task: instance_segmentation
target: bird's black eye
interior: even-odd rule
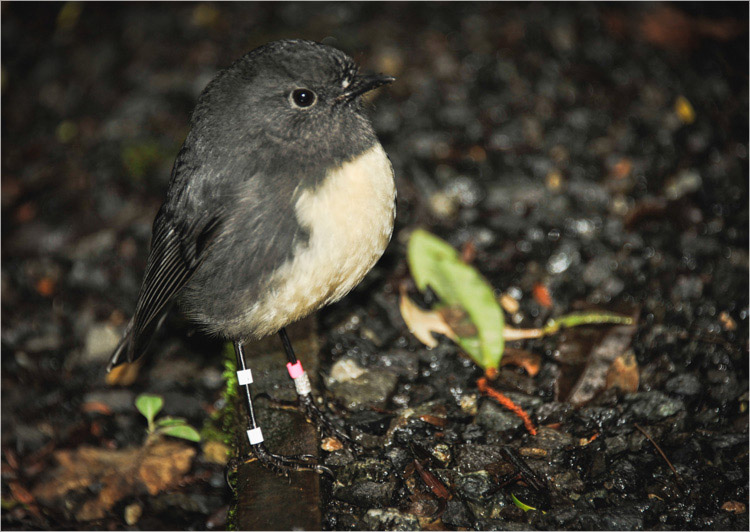
[[[312,106],[316,101],[316,94],[312,91],[308,89],[301,88],[299,89],[295,89],[291,94],[291,100],[297,107],[304,108]]]

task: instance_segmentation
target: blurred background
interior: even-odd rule
[[[378,267],[349,298],[318,316],[325,368],[345,354],[368,366],[367,354],[405,348],[423,369],[444,363],[424,353],[398,317],[397,287],[408,278],[404,247],[410,230],[424,226],[463,250],[497,290],[521,301],[514,324],[534,327],[580,303],[639,312],[640,323],[633,347],[641,369],[641,390],[679,399],[683,418],[678,432],[704,431],[703,440],[672,441],[673,448],[686,447],[681,474],[695,482],[695,501],[723,489],[714,504],[695,504],[689,512],[636,512],[640,525],[747,527],[747,514],[720,508],[726,501],[747,501],[748,180],[748,7],[746,3],[530,4],[492,3],[2,3],[2,372],[3,526],[9,528],[66,528],[81,520],[79,498],[45,505],[37,492],[56,453],[86,445],[116,449],[142,441],[144,425],[132,406],[136,394],[147,389],[165,396],[165,412],[200,424],[213,411],[222,391],[221,343],[202,336],[174,312],[138,379],[131,387],[108,386],[103,379],[106,361],[134,307],[148,252],[153,218],[159,207],[195,101],[215,73],[258,45],[280,38],[308,38],[343,49],[365,69],[395,75],[397,82],[373,95],[369,103],[374,125],[395,168],[399,196],[397,226],[392,244]],[[223,469],[201,453],[178,497],[156,499],[136,527],[223,528],[230,495],[223,482]],[[473,390],[474,369],[445,362],[444,373],[466,377],[455,382],[432,381],[441,371],[393,380],[388,409],[439,399],[457,408],[460,394]],[[548,402],[565,402],[556,387],[559,352],[539,342],[546,370],[522,392]],[[344,497],[326,503],[326,528],[360,527],[367,509]],[[453,504],[443,526],[499,527],[484,498],[464,511]],[[123,497],[103,519],[87,521],[91,527],[125,528],[122,508],[133,500]],[[644,481],[623,491],[650,505]],[[535,526],[575,527],[553,513]],[[407,512],[408,489],[387,504]],[[581,472],[586,493],[602,486]],[[531,526],[528,517],[506,514],[501,518]],[[707,469],[709,448],[720,465],[717,471]],[[457,428],[455,445],[473,441]],[[543,285],[553,300],[532,296]],[[698,487],[702,477],[721,480]]]

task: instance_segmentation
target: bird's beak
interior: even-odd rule
[[[356,75],[348,87],[346,87],[345,92],[336,98],[336,102],[347,102],[351,101],[357,97],[377,88],[395,81],[395,77],[381,74],[372,74],[368,75]]]

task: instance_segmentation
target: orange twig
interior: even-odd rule
[[[500,404],[517,415],[522,420],[527,431],[532,435],[536,435],[537,431],[528,414],[519,406],[515,404],[512,400],[490,386],[488,382],[488,377],[492,378],[497,372],[488,370],[485,375],[477,380],[477,384],[480,392],[494,399]]]

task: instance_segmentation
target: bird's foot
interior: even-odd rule
[[[299,395],[300,406],[307,418],[317,426],[321,432],[334,437],[353,452],[358,454],[363,452],[363,448],[348,435],[334,424],[325,413],[320,410],[316,404],[311,394]]]
[[[249,463],[257,460],[262,465],[268,469],[278,474],[288,477],[290,472],[301,471],[314,471],[318,473],[328,475],[334,479],[334,473],[328,468],[318,463],[315,456],[308,454],[293,455],[287,456],[271,453],[266,447],[264,443],[260,443],[251,446],[253,452],[244,458],[232,458],[227,465],[227,472],[235,470],[242,463]]]

